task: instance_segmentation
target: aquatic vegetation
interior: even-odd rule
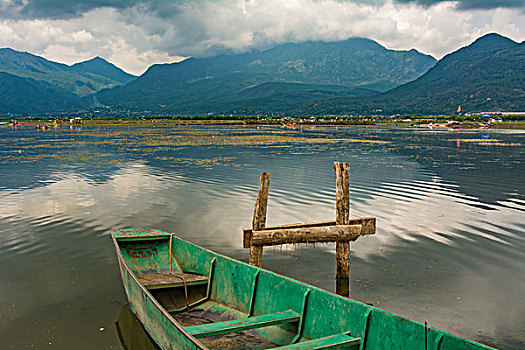
[[[319,143],[350,143],[354,142],[375,143],[387,143],[386,141],[374,140],[343,138],[334,139],[330,138],[310,137],[298,137],[287,135],[264,134],[262,135],[244,135],[240,136],[234,135],[210,135],[200,136],[193,135],[183,136],[169,136],[155,139],[151,139],[138,142],[139,145],[150,146],[166,146],[170,145],[177,146],[190,146],[213,145],[270,145],[292,143],[312,144]]]
[[[80,162],[90,161],[96,157],[105,156],[103,155],[85,151],[74,152],[70,151],[62,152],[47,154],[29,154],[18,157],[17,161],[22,162],[33,162],[41,160],[51,159],[55,159],[61,161],[82,161]]]
[[[225,166],[229,165],[236,166],[241,166],[236,164],[228,164],[232,161],[236,159],[235,157],[218,157],[210,159],[203,159],[185,158],[179,157],[161,156],[157,156],[153,158],[161,161],[165,161],[178,164],[179,165],[202,167],[208,168],[212,166]]]
[[[241,166],[234,163],[232,157],[217,157],[209,159],[200,159],[196,157],[189,157],[184,154],[190,147],[213,147],[218,148],[239,146],[265,148],[278,148],[284,150],[274,154],[312,154],[326,149],[324,145],[361,143],[362,144],[385,144],[389,142],[375,139],[335,137],[333,128],[316,128],[307,131],[299,130],[283,130],[275,126],[207,126],[163,125],[155,126],[133,125],[121,125],[117,126],[90,126],[81,130],[63,129],[57,130],[52,134],[36,133],[34,138],[28,137],[26,133],[12,139],[10,143],[5,143],[5,149],[11,144],[16,144],[16,150],[0,157],[0,162],[34,162],[38,161],[87,162],[97,165],[122,165],[121,159],[148,160],[168,161],[178,165],[192,167]]]
[[[510,143],[504,142],[500,140],[494,139],[486,139],[482,138],[480,139],[459,139],[460,142],[469,143],[486,146],[500,146],[519,147],[523,145],[520,143]],[[450,141],[452,141],[456,142],[459,140],[455,139],[454,139]]]

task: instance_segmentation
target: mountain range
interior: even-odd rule
[[[356,38],[335,42],[308,42],[283,44],[267,50],[202,58],[190,58],[177,63],[153,65],[139,77],[131,75],[99,57],[69,66],[47,60],[41,57],[8,49],[0,49],[0,112],[19,114],[65,112],[101,108],[109,112],[139,112],[149,114],[275,114],[284,112],[298,114],[384,114],[407,113],[453,114],[460,105],[464,111],[499,110],[525,110],[525,44],[516,42],[497,34],[488,34],[438,61],[415,50],[403,51],[390,50],[370,39]]]
[[[289,110],[307,101],[343,96],[347,97],[368,95],[387,90],[417,78],[435,64],[435,58],[420,53],[415,50],[405,51],[389,50],[370,39],[355,38],[336,42],[308,42],[284,44],[265,51],[254,51],[242,54],[230,54],[207,58],[190,58],[178,63],[151,66],[140,78],[124,86],[99,92],[95,95],[102,104],[125,110],[145,109],[153,112],[184,113],[267,113],[272,109]]]
[[[462,111],[525,111],[525,42],[518,43],[500,35],[492,33],[478,39],[470,45],[445,56],[425,74],[413,81],[381,94],[360,99],[335,98],[315,104],[311,103],[299,108],[297,112],[306,111],[310,113],[371,114],[379,112],[383,114],[410,113],[433,114],[454,114],[461,105]]]

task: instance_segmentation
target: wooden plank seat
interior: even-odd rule
[[[354,338],[349,335],[345,333],[337,334],[325,337],[301,342],[289,345],[273,348],[275,350],[302,350],[306,349],[310,350],[317,349],[359,349],[361,342],[361,338]]]
[[[138,279],[141,284],[148,289],[172,288],[173,287],[183,287],[184,283],[183,279],[185,279],[187,286],[204,285],[208,284],[208,277],[196,274],[188,273],[165,274],[161,273],[153,273],[149,274],[143,274],[137,275]]]
[[[188,333],[197,338],[236,332],[257,328],[259,328],[289,322],[299,321],[301,315],[291,310],[286,311],[240,319],[220,322],[210,323],[186,327],[185,329]]]

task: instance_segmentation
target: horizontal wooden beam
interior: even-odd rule
[[[335,225],[335,221],[325,221],[321,222],[299,223],[266,227],[260,230],[270,230],[281,229],[298,228],[314,227],[321,226],[330,226]],[[243,248],[250,248],[250,244],[253,234],[253,230],[250,228],[246,229],[243,229]]]
[[[266,227],[258,232],[284,229],[309,228],[316,227],[335,226],[337,222],[333,221],[324,221],[320,222],[300,223]],[[375,234],[376,229],[376,217],[364,217],[362,218],[358,218],[350,219],[349,225],[361,225],[363,231],[361,235]],[[253,235],[253,229],[243,229],[243,248],[250,248]]]
[[[357,218],[351,219],[349,221],[349,225],[361,225],[363,226],[363,230],[362,235],[366,235],[375,234],[376,232],[376,218],[374,217],[365,217],[361,218]]]
[[[361,225],[335,225],[333,226],[312,227],[304,228],[296,228],[269,230],[254,231],[251,241],[252,246],[265,246],[285,244],[303,243],[326,242],[349,241],[355,239],[361,235],[363,226]]]

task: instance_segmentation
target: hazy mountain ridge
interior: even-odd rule
[[[381,112],[387,114],[403,113],[454,114],[460,105],[463,111],[520,111],[525,109],[525,43],[518,43],[497,34],[487,34],[471,44],[447,55],[425,74],[413,81],[378,95],[358,100],[338,98],[324,101],[318,105],[309,104],[297,110],[305,111],[331,113],[361,114]]]
[[[109,88],[122,85],[134,79],[134,76],[124,72],[119,68],[100,58],[96,58],[88,61],[78,63],[72,66],[50,61],[42,57],[34,55],[29,53],[16,51],[9,48],[2,48],[0,51],[0,71],[23,78],[31,78],[35,80],[45,82],[80,96],[86,96],[105,88]]]
[[[398,113],[453,114],[460,105],[463,112],[497,110],[516,111],[525,110],[525,43],[518,43],[497,34],[487,34],[469,45],[445,56],[439,62],[414,50],[406,51],[389,50],[374,41],[366,39],[353,39],[337,42],[313,42],[283,44],[268,50],[201,58],[191,58],[177,63],[153,65],[137,79],[99,57],[70,66],[50,61],[40,57],[7,49],[0,49],[0,91],[6,97],[0,105],[0,112],[23,113],[39,113],[61,111],[73,111],[104,106],[113,111],[134,111],[157,114],[202,114],[206,113],[229,114],[267,114],[284,112],[298,114],[394,114]],[[108,88],[113,84],[122,85],[111,89],[107,88],[81,98],[72,85],[96,91],[103,82]]]
[[[110,90],[100,91],[96,96],[104,104],[116,109],[141,109],[179,113],[204,113],[208,112],[225,113],[244,111],[265,113],[270,112],[275,103],[260,101],[256,107],[247,109],[242,105],[245,98],[246,91],[261,86],[258,90],[257,99],[269,98],[273,102],[271,95],[265,94],[263,86],[269,83],[280,83],[289,99],[281,101],[287,109],[293,108],[307,100],[328,97],[323,95],[349,96],[362,95],[364,91],[383,91],[416,78],[434,65],[436,59],[413,50],[407,51],[395,51],[387,49],[372,40],[356,38],[338,42],[308,42],[296,44],[284,44],[265,51],[253,51],[248,53],[223,55],[207,58],[191,58],[178,63],[152,66],[140,77],[127,85]],[[320,94],[310,94],[313,85]],[[352,91],[358,87],[359,94]],[[240,106],[232,111],[231,106]],[[247,99],[246,104],[254,102]]]

